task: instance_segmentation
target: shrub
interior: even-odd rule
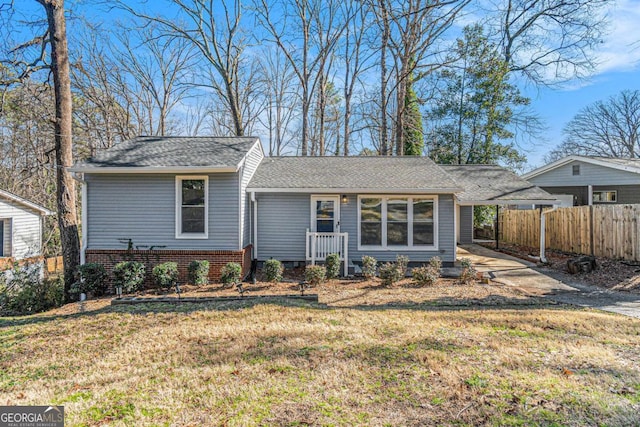
[[[64,301],[64,284],[62,276],[52,279],[40,280],[40,268],[32,266],[18,267],[16,266],[7,280],[3,273],[4,280],[0,287],[0,314],[32,314],[48,310],[62,305]]]
[[[221,282],[226,286],[231,286],[241,281],[242,268],[240,264],[233,262],[228,262],[221,270]]]
[[[406,273],[409,261],[409,257],[407,256],[401,255],[397,255],[396,258],[396,265],[403,278],[406,274]]]
[[[387,286],[395,283],[401,280],[404,276],[404,272],[401,272],[396,263],[386,263],[381,265],[379,269],[379,273],[382,284]]]
[[[99,263],[86,263],[78,267],[78,279],[72,286],[70,291],[76,300],[81,293],[86,293],[90,292],[95,296],[101,296],[106,294],[108,283],[108,275],[104,266]]]
[[[424,286],[430,286],[434,285],[437,281],[439,277],[439,273],[430,264],[417,267],[412,269],[412,277],[415,283]]]
[[[208,284],[209,266],[210,267],[209,261],[205,260],[194,260],[189,264],[188,269],[188,281],[192,284],[198,286],[204,285]]]
[[[324,282],[326,278],[326,274],[327,272],[325,266],[315,265],[306,266],[305,273],[305,280],[311,285],[315,286],[320,284]]]
[[[131,293],[141,289],[145,274],[145,267],[143,263],[136,261],[123,261],[116,264],[113,270],[114,282],[114,287],[122,287],[123,293]]]
[[[367,279],[371,279],[376,276],[377,264],[377,260],[373,257],[364,255],[362,258],[362,272],[363,276]]]
[[[276,283],[281,281],[283,277],[284,268],[282,264],[279,260],[274,259],[270,259],[264,262],[263,270],[266,280],[270,282]]]
[[[152,275],[155,283],[157,287],[161,289],[168,290],[177,285],[178,279],[178,266],[176,262],[166,262],[156,265],[152,270]]]
[[[462,268],[459,281],[463,284],[471,284],[475,282],[477,272],[473,266],[471,260],[468,258],[463,258],[459,261]]]
[[[339,255],[334,253],[327,255],[325,261],[326,271],[326,275],[327,279],[333,279],[338,277],[340,273],[340,268],[341,264]]]
[[[441,274],[442,262],[441,258],[437,256],[433,256],[429,261],[429,265],[433,270],[437,272],[438,276]]]

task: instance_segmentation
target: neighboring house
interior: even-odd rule
[[[83,261],[97,261],[108,265],[130,256],[158,261],[178,260],[183,281],[188,262],[194,259],[209,259],[212,263],[210,278],[217,280],[220,268],[228,261],[237,261],[247,271],[253,259],[262,262],[272,258],[295,265],[324,260],[328,253],[338,253],[347,267],[359,261],[363,255],[370,255],[381,261],[393,261],[398,254],[408,255],[412,262],[424,262],[437,255],[448,265],[456,260],[456,231],[461,204],[502,204],[552,202],[553,197],[510,174],[505,184],[488,177],[494,192],[474,191],[466,180],[458,181],[455,174],[423,157],[287,157],[265,158],[260,141],[251,137],[219,138],[141,137],[120,144],[85,162],[79,163],[70,170],[82,174],[83,190]],[[470,166],[466,170],[486,175],[486,169]],[[125,249],[130,240],[134,250]]]
[[[563,205],[576,206],[598,204],[627,204],[640,203],[640,159],[591,157],[572,155],[546,165],[523,175],[522,178],[567,201]]]
[[[42,256],[43,217],[54,213],[49,210],[6,191],[0,190],[0,257],[4,259],[3,266],[8,261],[17,261]]]

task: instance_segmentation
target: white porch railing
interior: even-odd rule
[[[307,229],[306,236],[306,260],[311,262],[312,265],[315,265],[316,261],[320,260],[324,261],[327,255],[334,253],[338,254],[344,266],[344,276],[348,276],[348,233],[338,233],[312,232]]]

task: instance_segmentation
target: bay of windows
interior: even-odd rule
[[[418,249],[428,247],[435,247],[435,222],[436,203],[435,198],[414,197],[376,196],[361,196],[359,200],[359,214],[360,246],[376,248],[397,247],[402,247]]]

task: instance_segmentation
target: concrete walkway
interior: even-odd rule
[[[594,308],[633,317],[640,318],[640,295],[614,291],[596,287],[579,282],[569,275],[546,268],[539,267],[533,263],[482,247],[476,244],[459,246],[457,258],[470,258],[478,271],[485,272],[496,282],[511,286],[515,286],[532,295],[545,297],[558,302]]]

